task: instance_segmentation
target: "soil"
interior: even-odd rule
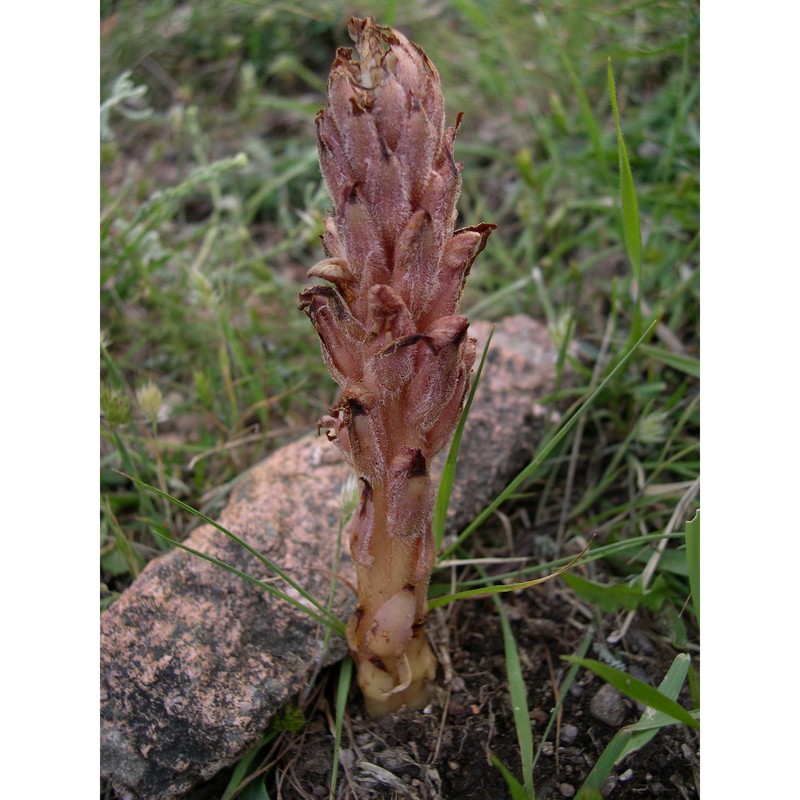
[[[491,600],[465,601],[433,615],[428,630],[442,662],[438,689],[426,710],[402,713],[380,721],[365,719],[356,688],[352,688],[343,732],[337,797],[346,800],[413,798],[420,800],[481,800],[511,796],[499,770],[488,762],[489,750],[520,778],[519,750],[506,683],[503,641],[498,617]],[[601,658],[603,640],[619,622],[612,614],[598,621],[565,586],[556,581],[504,600],[517,643],[526,684],[536,753],[555,704],[555,688],[562,683],[568,667],[559,657],[575,653],[591,624],[597,626],[587,657]],[[641,709],[586,670],[581,670],[563,703],[561,716],[550,732],[533,771],[537,800],[572,797],[619,727],[639,720]],[[331,764],[335,671],[330,671],[306,707],[308,722],[300,732],[280,736],[263,762],[271,771],[266,783],[271,799],[328,798]],[[682,725],[662,728],[650,743],[617,766],[604,787],[602,796],[621,800],[646,797],[699,798],[699,736]],[[677,652],[660,630],[658,619],[640,610],[624,639],[612,651],[630,673],[657,686]],[[231,772],[226,773],[190,794],[191,800],[220,798]],[[605,716],[613,725],[599,720],[589,707],[599,691],[605,702]],[[678,700],[689,706],[688,689]],[[557,730],[561,741],[556,751],[555,743]]]

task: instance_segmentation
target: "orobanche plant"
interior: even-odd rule
[[[350,20],[349,31],[357,49],[338,49],[328,81],[328,103],[316,118],[321,169],[334,203],[334,216],[324,220],[323,244],[326,256],[307,273],[333,284],[309,287],[300,294],[301,306],[317,329],[328,370],[343,391],[339,400],[321,420],[362,483],[360,503],[347,527],[358,578],[358,606],[347,627],[347,637],[368,711],[373,717],[390,713],[403,705],[419,708],[427,702],[437,662],[426,638],[427,589],[435,558],[432,530],[434,491],[430,476],[431,460],[451,438],[461,414],[475,356],[476,341],[468,336],[468,319],[457,312],[469,269],[495,226],[487,223],[454,231],[462,165],[454,160],[453,145],[461,114],[454,127],[444,128],[444,103],[438,72],[423,50],[392,28],[380,26],[371,18]]]

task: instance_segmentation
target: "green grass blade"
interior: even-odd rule
[[[600,129],[595,118],[584,87],[566,50],[560,43],[557,35],[553,33],[548,18],[540,11],[546,22],[546,26],[551,38],[551,42],[556,51],[568,77],[582,116],[585,129],[588,134],[600,169],[604,175],[608,178],[608,169]]]
[[[433,532],[436,552],[440,551],[444,539],[446,516],[455,475],[462,434],[482,372],[494,332],[495,328],[492,326],[486,343],[459,422],[451,442],[436,498],[433,521]]]
[[[620,193],[622,209],[623,234],[627,253],[631,264],[636,285],[636,295],[632,336],[638,337],[642,322],[641,300],[642,292],[642,247],[641,230],[637,198],[631,169],[621,128],[615,87],[610,57],[607,68],[609,89],[618,142],[620,179]]]
[[[628,728],[621,728],[615,735],[606,747],[575,796],[575,800],[602,800],[603,796],[601,790],[604,783],[633,734]]]
[[[619,554],[631,549],[636,549],[656,543],[664,538],[671,539],[678,539],[683,538],[683,533],[674,533],[666,535],[662,533],[640,535],[631,539],[611,543],[597,548],[583,555],[575,564],[585,564]],[[567,565],[571,565],[574,560],[573,556],[568,556],[510,572],[488,577],[481,577],[459,583],[460,591],[479,586],[492,586],[499,582],[535,572],[558,569]],[[447,583],[445,588],[445,584],[431,584],[432,591],[430,597],[430,602],[446,596],[435,592],[450,589],[451,584]],[[458,599],[455,595],[449,595],[448,603]]]
[[[146,230],[151,228],[163,218],[170,216],[176,203],[190,194],[199,185],[215,182],[222,174],[230,170],[237,170],[248,166],[248,156],[243,152],[239,152],[235,156],[221,159],[211,164],[200,165],[193,169],[185,181],[175,186],[153,192],[147,200],[141,204],[128,229],[133,230],[142,223],[146,223],[138,238],[128,249],[126,256],[130,255],[131,251],[135,250]]]
[[[699,729],[699,724],[693,716],[675,701],[663,694],[657,689],[643,682],[624,672],[601,662],[591,659],[580,659],[570,656],[561,656],[565,660],[590,670],[620,691],[633,699],[653,708],[694,729]]]
[[[598,385],[547,444],[543,446],[528,465],[513,479],[502,493],[495,498],[457,538],[454,542],[442,552],[442,558],[447,557],[455,551],[479,528],[481,524],[515,492],[519,486],[532,477],[541,466],[549,455],[559,444],[594,402],[597,397],[623,368],[654,329],[657,323],[653,321],[644,333],[627,351],[605,378]]]
[[[526,687],[516,644],[507,614],[499,598],[493,596],[493,600],[500,616],[504,645],[507,676],[515,726],[519,745],[524,785],[524,796],[529,800],[534,799],[533,774],[533,743],[531,725],[526,693]]]
[[[440,607],[459,600],[484,597],[491,595],[496,602],[495,596],[504,593],[524,590],[543,583],[557,577],[578,563],[588,550],[588,546],[576,556],[572,557],[568,562],[554,571],[542,577],[531,579],[526,581],[507,584],[498,584],[457,592],[453,594],[436,597],[428,601],[429,609]]]
[[[700,624],[700,512],[698,508],[694,518],[686,523],[686,553],[689,575],[689,582],[692,595],[692,601],[698,624]]]
[[[676,719],[648,706],[637,723],[621,728],[611,740],[590,772],[577,794],[576,800],[588,800],[601,797],[601,789],[612,770],[623,758],[641,748],[653,738],[661,727],[676,724]],[[679,654],[674,660],[667,674],[659,686],[659,691],[668,698],[676,700],[689,670],[690,658],[685,654]]]
[[[355,481],[352,491],[342,490],[342,507],[338,529],[336,545],[327,601],[325,607],[330,616],[335,616],[332,611],[340,575],[340,565],[344,530],[358,503],[358,494]],[[323,642],[323,652],[327,652],[332,628],[327,628]],[[346,488],[349,483],[345,483]]]
[[[676,354],[650,345],[646,345],[641,348],[643,353],[678,371],[695,378],[700,378],[700,364],[698,358]]]
[[[509,107],[513,114],[521,102],[527,109],[529,122],[542,143],[550,160],[557,163],[560,159],[559,151],[554,140],[548,115],[541,112],[535,97],[525,90],[526,81],[524,69],[497,17],[489,11],[485,4],[471,0],[453,0],[452,4],[454,8],[468,19],[474,29],[476,37],[487,43],[491,43],[491,50],[487,49],[483,51],[485,55],[474,62],[473,68],[475,81],[479,80],[478,70],[493,81],[496,93]]]
[[[345,624],[338,618],[320,615],[300,601],[279,590],[267,583],[256,578],[226,562],[190,547],[159,532],[154,530],[157,535],[174,546],[206,561],[224,569],[242,578],[273,595],[289,603],[309,616],[327,628],[331,628],[345,638]]]
[[[676,147],[690,107],[694,105],[695,92],[699,92],[699,80],[696,80],[688,91],[690,59],[691,3],[687,2],[686,7],[685,28],[683,37],[682,58],[679,87],[677,94],[678,100],[675,105],[675,112],[667,140],[668,144],[659,161],[658,168],[659,176],[662,181],[668,181],[670,172],[674,167],[674,162]]]
[[[351,681],[353,663],[349,655],[341,662],[337,686],[335,714],[335,731],[333,757],[329,796],[331,800],[335,800],[335,792],[338,775],[339,759],[341,744],[341,735],[347,698]]]
[[[232,800],[247,774],[253,762],[263,747],[274,739],[277,735],[277,731],[271,731],[238,762],[235,768],[223,795],[221,800]]]
[[[490,751],[488,751],[488,756],[490,761],[501,773],[505,781],[510,794],[511,800],[529,800],[524,788],[501,760]]]
[[[566,584],[585,602],[593,603],[606,613],[614,613],[622,609],[633,610],[642,605],[652,611],[658,611],[661,607],[673,594],[661,576],[657,577],[650,587],[644,588],[641,575],[631,583],[603,584],[583,578],[577,575],[563,575]]]
[[[266,776],[260,776],[258,779],[251,783],[249,783],[240,796],[240,800],[270,800],[270,798],[266,788]]]
[[[249,552],[262,562],[265,566],[281,578],[299,593],[321,613],[330,617],[328,610],[302,586],[295,581],[274,562],[238,537],[219,523],[178,499],[139,479],[129,475],[124,475],[139,486],[167,500],[183,510],[215,528]],[[329,623],[337,627],[344,624],[334,616]],[[198,553],[184,546],[183,548],[189,552]],[[167,539],[163,534],[159,534],[162,538]]]
[[[688,681],[693,707],[698,709],[700,706],[700,678],[697,669],[691,664],[689,672],[689,679]]]
[[[516,296],[532,282],[530,275],[504,285],[495,291],[486,295],[468,307],[463,313],[471,319],[479,318],[501,301],[509,296]]]
[[[633,733],[617,762],[627,755],[639,749],[652,739],[660,728],[676,722],[671,716],[648,706],[638,722],[629,727]],[[689,654],[681,653],[676,656],[665,677],[659,685],[658,690],[667,697],[676,701],[687,676],[691,661]]]
[[[284,160],[281,165],[281,170],[266,181],[252,197],[248,198],[245,211],[245,219],[250,221],[254,219],[259,209],[269,196],[296,178],[317,169],[318,157],[316,147],[310,147],[302,154],[294,158]]]

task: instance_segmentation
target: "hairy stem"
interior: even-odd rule
[[[406,705],[415,709],[424,706],[430,697],[430,682],[435,678],[436,660],[425,637],[427,610],[426,592],[432,564],[433,544],[430,526],[410,538],[404,530],[391,530],[385,484],[369,488],[365,483],[361,506],[351,521],[351,536],[357,543],[358,608],[347,628],[348,642],[358,667],[357,677],[370,715],[381,716]],[[371,517],[372,523],[368,543],[364,542],[363,520]]]

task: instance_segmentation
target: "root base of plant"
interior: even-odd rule
[[[424,629],[419,628],[402,656],[379,658],[351,648],[351,653],[357,665],[357,681],[365,700],[366,713],[372,718],[383,717],[405,707],[412,709],[422,708],[430,702],[433,682],[436,676],[437,660],[424,634]]]

